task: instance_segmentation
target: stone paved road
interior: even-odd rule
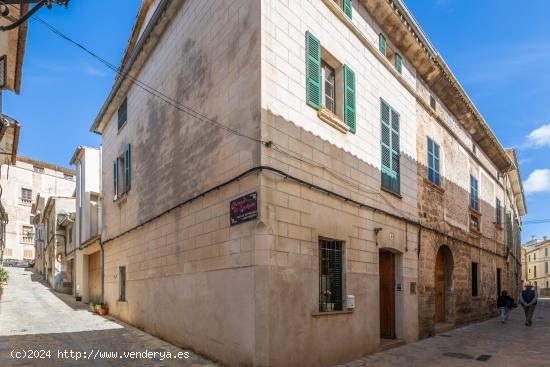
[[[90,352],[91,350],[105,352],[130,352],[154,351],[159,352],[170,352],[174,355],[183,350],[112,318],[106,318],[90,313],[82,303],[76,302],[69,296],[53,292],[38,279],[32,272],[17,268],[7,268],[10,274],[10,279],[0,300],[0,366],[102,366],[204,366],[215,367],[211,362],[191,352],[189,359],[163,360],[159,357],[152,359],[142,359],[98,358],[94,360],[76,360],[72,358],[58,358],[58,351]],[[16,359],[11,356],[11,350],[21,351],[26,350],[49,350],[52,358],[38,359]]]
[[[524,325],[523,311],[519,308],[512,312],[510,321],[506,324],[501,324],[500,319],[494,319],[464,327],[394,349],[365,357],[340,366],[353,367],[365,366],[372,367],[392,367],[396,366],[417,367],[429,367],[433,366],[450,367],[463,367],[467,366],[486,367],[545,367],[550,366],[550,299],[541,299],[538,303],[534,319],[534,324],[530,328]],[[475,360],[483,354],[491,357],[486,362]]]

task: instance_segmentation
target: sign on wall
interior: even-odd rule
[[[257,194],[258,193],[254,192],[241,197],[234,200],[230,202],[230,224],[231,226],[239,224],[248,221],[256,219],[258,215],[257,200]]]

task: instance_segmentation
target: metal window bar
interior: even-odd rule
[[[320,250],[319,255],[320,266],[319,277],[319,312],[341,311],[343,308],[343,242],[341,241],[326,239],[319,239]]]

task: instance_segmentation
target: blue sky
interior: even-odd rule
[[[524,1],[519,12],[516,0],[408,0],[406,2],[434,45],[441,53],[505,147],[518,147],[523,178],[526,182],[528,214],[525,220],[550,219],[550,150],[550,74],[546,70],[550,61],[550,27],[546,16],[550,13],[550,2],[545,0]],[[57,37],[37,22],[31,19],[23,75],[22,91],[20,96],[4,93],[4,112],[22,122],[22,133],[19,150],[20,154],[66,166],[77,145],[99,145],[100,138],[88,130],[113,84],[114,73],[79,49]],[[67,10],[59,7],[41,10],[38,15],[74,39],[84,44],[115,65],[119,64],[140,4],[140,0],[105,0],[83,1],[73,0]],[[550,223],[524,226],[523,239],[529,238],[532,234],[550,235]]]

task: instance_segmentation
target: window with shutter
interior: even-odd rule
[[[352,0],[343,0],[343,10],[346,15],[351,19],[352,17]]]
[[[498,198],[496,198],[496,223],[497,225],[501,225],[502,223],[502,207],[501,200]]]
[[[319,312],[324,312],[341,311],[343,308],[343,295],[344,289],[343,278],[343,269],[344,259],[343,255],[344,247],[344,241],[321,238],[319,240]]]
[[[478,181],[476,177],[472,176],[471,175],[470,201],[470,207],[475,210],[479,210],[478,193]]]
[[[355,80],[355,74],[353,70],[346,65],[344,65],[344,104],[345,108],[344,113],[344,122],[350,127],[350,132],[355,133],[356,131],[356,103]]]
[[[441,185],[440,178],[440,149],[439,145],[435,143],[432,139],[428,137],[428,143],[427,141],[428,149],[428,179],[433,183],[439,186]]]
[[[319,40],[308,31],[306,34],[306,88],[306,96],[307,104],[318,110],[321,108],[321,45]]]
[[[478,295],[478,284],[479,278],[478,267],[478,263],[474,262],[472,262],[471,271],[471,293],[473,297],[477,297]]]
[[[379,34],[379,49],[381,53],[385,56],[387,55],[387,42],[385,37],[383,34]]]
[[[130,144],[127,144],[125,148],[124,155],[124,172],[125,186],[125,190],[127,193],[130,189],[131,185],[131,148]]]
[[[399,131],[400,127],[400,119],[399,114],[390,107],[385,101],[381,100],[381,167],[382,187],[395,193],[400,194],[400,135]]]
[[[395,66],[396,70],[400,73],[402,73],[403,65],[403,61],[402,57],[398,54],[396,52],[395,57]]]
[[[116,200],[118,196],[118,158],[115,158],[113,162],[113,177],[114,199]]]
[[[119,130],[123,127],[127,120],[127,96],[123,101],[118,110],[118,128]]]

